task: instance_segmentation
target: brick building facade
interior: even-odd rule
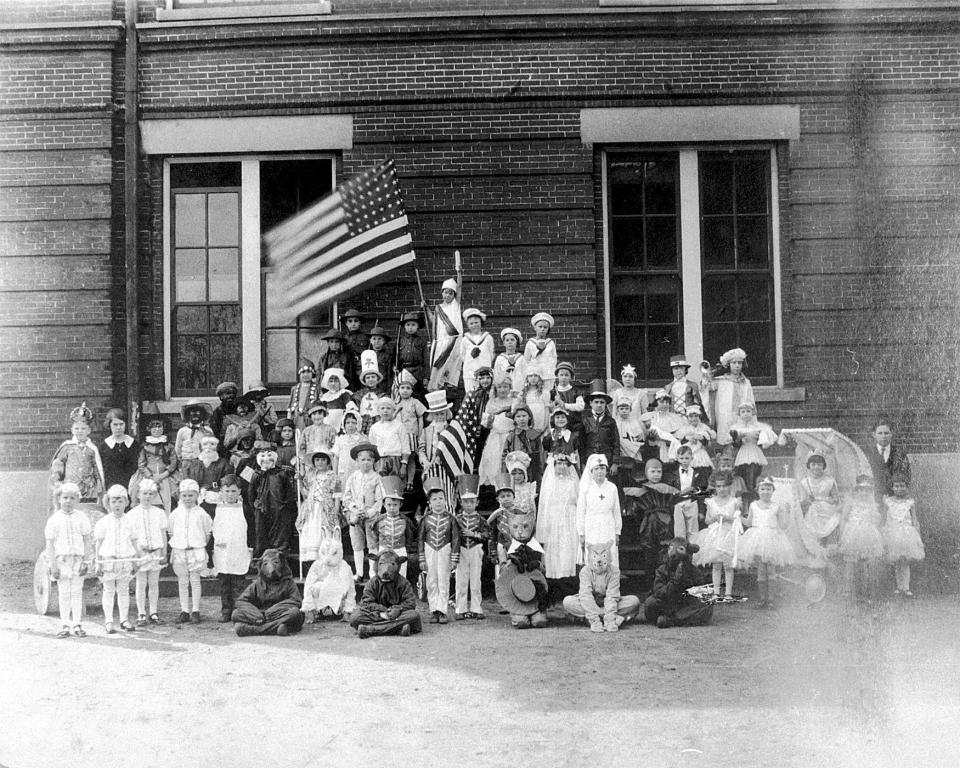
[[[329,322],[321,311],[295,328],[273,324],[258,238],[269,222],[382,158],[394,158],[405,196],[428,300],[451,270],[454,248],[463,254],[467,303],[485,309],[493,330],[510,324],[527,330],[532,312],[552,310],[561,357],[573,361],[582,380],[618,372],[621,361],[636,364],[651,387],[670,376],[663,362],[678,351],[699,362],[737,343],[751,351],[762,417],[778,426],[833,426],[862,440],[876,412],[889,412],[911,453],[956,453],[960,425],[956,383],[960,209],[960,4],[953,2],[829,2],[617,4],[606,0],[535,0],[465,4],[451,0],[219,4],[188,0],[139,2],[136,24],[136,83],[124,82],[128,34],[120,0],[4,4],[0,21],[0,251],[1,469],[40,470],[67,431],[66,412],[83,399],[101,415],[109,405],[154,400],[173,413],[186,396],[211,396],[218,378],[266,379],[279,395],[293,378],[297,354],[311,356],[316,330]],[[418,304],[412,272],[402,272],[339,305],[374,309],[387,325]],[[125,89],[137,103],[137,264],[126,256]]]

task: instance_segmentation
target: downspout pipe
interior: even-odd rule
[[[139,341],[139,290],[138,229],[138,162],[139,150],[138,119],[138,51],[136,25],[137,17],[137,0],[125,0],[124,138],[124,235],[126,292],[125,296],[126,338],[126,378],[129,421],[127,425],[132,435],[136,433],[141,399]]]

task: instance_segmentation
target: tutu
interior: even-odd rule
[[[886,511],[886,523],[881,532],[882,539],[885,547],[884,558],[887,562],[894,563],[899,560],[922,560],[925,556],[925,549],[919,533],[913,524],[912,512],[914,503],[912,499],[888,498],[884,499]]]
[[[778,514],[779,507],[762,508],[754,501],[750,507],[753,524],[744,534],[740,546],[740,558],[746,565],[757,561],[778,567],[782,567],[793,564],[797,559],[788,535],[779,527]]]
[[[839,545],[840,552],[846,557],[851,557],[855,559],[877,559],[881,557],[884,551],[882,538],[878,529],[874,526],[864,521],[856,521],[848,524],[841,535]]]
[[[919,534],[912,525],[896,523],[886,525],[882,530],[882,537],[885,549],[884,558],[887,562],[893,563],[900,559],[918,561],[925,558],[925,549]]]
[[[722,563],[728,566],[732,565],[735,549],[738,555],[738,560],[742,560],[742,544],[738,539],[738,535],[734,530],[732,523],[717,521],[692,536],[691,541],[699,546],[700,550],[694,554],[692,560],[695,565],[706,566],[715,563]]]
[[[716,563],[732,566],[735,558],[738,562],[742,560],[742,525],[738,514],[736,520],[717,519],[707,527],[692,536],[691,541],[699,546],[700,550],[694,554],[692,560],[695,565],[704,566]],[[714,498],[707,499],[707,519],[713,514],[723,514],[729,516],[737,512],[736,506],[738,502],[733,496],[724,503]]]

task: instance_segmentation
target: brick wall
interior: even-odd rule
[[[141,107],[145,117],[342,113],[354,115],[355,146],[342,154],[342,176],[393,156],[406,196],[425,289],[431,301],[451,269],[453,249],[463,252],[467,302],[487,311],[492,331],[509,324],[528,332],[530,315],[540,308],[554,311],[558,347],[586,380],[603,368],[604,314],[599,152],[579,142],[581,107],[747,103],[800,105],[801,139],[778,146],[786,385],[805,387],[806,401],[763,405],[761,416],[780,426],[832,424],[859,439],[878,410],[889,410],[911,451],[956,451],[960,420],[953,388],[960,306],[957,264],[960,113],[960,29],[948,8],[835,13],[781,7],[744,14],[707,12],[343,18],[344,5],[321,23],[294,19],[272,23],[146,24],[141,29]],[[101,408],[123,391],[122,136],[104,105],[120,106],[119,48],[104,49],[102,29],[76,56],[70,52],[80,33],[56,33],[64,47],[19,51],[2,66],[19,77],[8,83],[0,133],[0,233],[4,290],[16,291],[15,307],[0,310],[0,358],[14,373],[4,391],[15,411],[45,424],[42,440],[5,449],[0,464],[21,467],[43,465],[61,431],[55,418],[75,397],[88,396]],[[154,157],[142,166],[140,343],[143,397],[162,397],[163,372],[161,163]],[[411,275],[404,274],[343,303],[378,310],[385,321],[418,304]],[[29,389],[62,360],[49,356],[60,347],[76,350],[44,396]],[[121,18],[118,8],[107,2],[78,5],[78,19]],[[0,439],[25,435],[28,418],[0,419]],[[369,0],[350,10],[406,11],[408,3]],[[45,90],[38,79],[41,68],[62,78]],[[149,22],[156,4],[144,3],[140,18]]]
[[[112,165],[114,87],[112,57],[119,38],[117,29],[108,25],[116,9],[109,0],[90,0],[68,3],[5,2],[0,23],[49,23],[49,30],[0,29],[5,48],[0,63],[0,369],[0,468],[46,467],[56,445],[69,435],[69,411],[85,399],[99,417],[115,401],[114,370],[118,350],[110,327],[118,321],[112,297],[124,281],[110,266],[115,247],[111,235],[116,188]],[[87,26],[55,30],[56,24],[79,21]]]

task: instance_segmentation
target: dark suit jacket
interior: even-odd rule
[[[911,477],[911,470],[908,455],[903,448],[894,444],[890,445],[889,457],[887,461],[883,463],[876,444],[872,441],[864,447],[874,479],[877,498],[891,494],[891,481],[894,473],[904,475],[909,485]]]
[[[582,423],[582,440],[585,451],[580,460],[584,463],[589,455],[597,453],[604,454],[612,465],[614,458],[620,456],[620,442],[619,431],[615,419],[609,414],[603,416],[602,420],[598,421],[591,412],[583,416]]]

